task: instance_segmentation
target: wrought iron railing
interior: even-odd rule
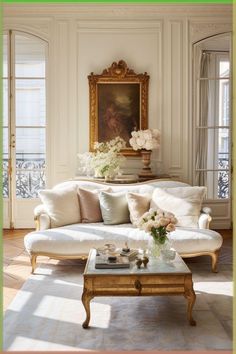
[[[36,159],[17,159],[16,164],[17,171],[16,174],[16,196],[20,198],[34,198],[38,197],[38,191],[45,188],[45,158],[38,158]],[[221,199],[229,198],[229,162],[228,157],[220,157],[218,165],[219,169],[225,169],[225,171],[218,171],[218,198]],[[8,168],[8,160],[3,158],[3,197],[5,198],[9,197],[9,191]]]
[[[229,158],[227,157],[220,157],[218,160],[218,168],[221,169],[225,169],[225,171],[219,171],[218,174],[218,198],[220,199],[224,199],[229,198]]]
[[[43,158],[27,159],[16,159],[16,197],[21,198],[38,198],[38,191],[45,188],[45,159]],[[9,195],[9,189],[8,168],[8,160],[3,158],[3,197],[8,199]]]

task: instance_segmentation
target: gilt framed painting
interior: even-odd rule
[[[125,155],[138,155],[139,153],[131,148],[129,141],[133,130],[147,129],[148,125],[148,89],[149,77],[146,72],[142,74],[136,74],[133,70],[129,69],[125,61],[121,60],[118,63],[114,62],[108,69],[104,69],[101,75],[96,75],[92,72],[88,77],[89,82],[90,106],[90,151],[93,151],[95,141],[102,142],[108,141],[118,136],[124,139],[126,143],[126,148],[121,151]]]

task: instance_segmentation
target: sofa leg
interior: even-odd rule
[[[217,267],[219,252],[219,250],[216,250],[215,252],[211,254],[212,260],[212,272],[216,273],[218,272]]]
[[[36,262],[37,256],[35,255],[30,255],[30,259],[32,268],[31,274],[35,274],[34,273],[36,266]]]

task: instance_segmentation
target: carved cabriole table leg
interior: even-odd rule
[[[90,292],[85,286],[84,289],[82,296],[82,302],[84,306],[86,313],[86,319],[83,323],[82,327],[85,329],[89,327],[90,315],[90,302],[93,297],[91,290]],[[86,285],[87,281],[85,280],[84,282],[86,287]]]
[[[185,286],[185,291],[184,295],[188,302],[187,314],[189,323],[192,326],[196,326],[196,322],[193,318],[192,315],[192,311],[196,298],[196,296],[193,287],[192,277],[193,276],[189,275],[185,277],[185,281],[184,288]]]

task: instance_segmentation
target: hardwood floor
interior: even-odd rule
[[[3,233],[3,310],[5,311],[8,306],[15,296],[18,290],[20,289],[31,273],[31,268],[28,255],[24,248],[24,244],[23,240],[25,235],[29,232],[34,230],[24,229],[19,230],[4,230]],[[48,257],[40,257],[40,262],[48,262]]]
[[[26,234],[34,230],[24,229],[19,229],[15,230],[3,230],[3,267],[4,271],[3,290],[3,306],[4,312],[8,306],[15,296],[18,290],[20,289],[31,273],[31,268],[28,254],[27,253],[24,248],[24,244],[23,239]],[[224,264],[229,264],[233,261],[231,260],[232,254],[232,230],[216,230],[220,232],[224,239],[224,246],[220,256],[220,262]],[[38,257],[37,262],[42,263],[49,263],[57,264],[58,261],[54,260],[51,260],[47,257]],[[194,262],[200,262],[205,261],[202,257],[198,257],[192,260]],[[206,262],[211,262],[207,257]],[[191,262],[191,259],[186,262]]]

